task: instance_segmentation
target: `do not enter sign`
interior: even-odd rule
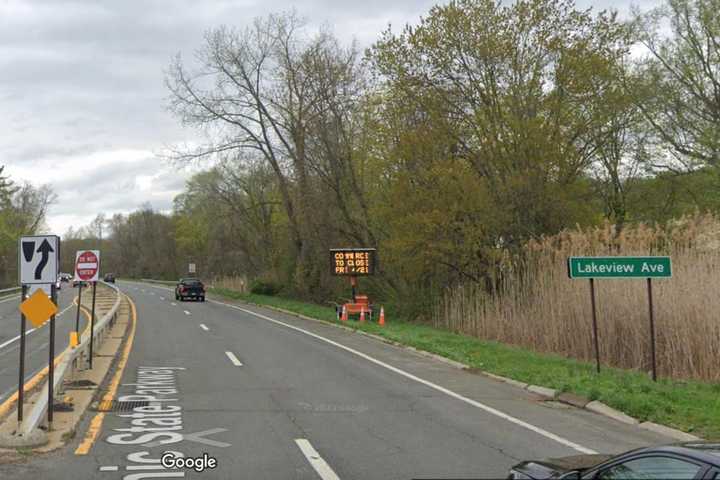
[[[75,280],[84,281],[89,281],[93,282],[97,281],[99,277],[100,257],[100,252],[97,250],[76,251],[75,274]]]

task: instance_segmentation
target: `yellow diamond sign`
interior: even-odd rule
[[[56,306],[42,290],[36,290],[30,297],[20,304],[20,312],[37,328],[43,324],[52,316],[56,314],[57,310]]]

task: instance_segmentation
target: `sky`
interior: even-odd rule
[[[58,198],[48,213],[48,232],[62,235],[69,227],[78,228],[87,224],[98,214],[128,213],[147,203],[161,212],[171,210],[173,198],[182,191],[187,179],[204,165],[177,165],[157,156],[168,147],[196,142],[200,139],[197,131],[184,129],[166,109],[167,91],[164,84],[164,73],[174,55],[181,53],[184,59],[191,59],[208,29],[222,25],[243,27],[259,16],[294,9],[316,26],[328,25],[342,41],[356,40],[361,48],[371,45],[390,23],[396,31],[404,24],[416,22],[438,0],[303,0],[292,2],[267,0],[0,0],[0,163],[15,182],[51,185]],[[630,8],[629,0],[577,0],[578,7],[617,8],[622,14]],[[637,0],[633,3],[643,8],[653,5],[655,0]]]

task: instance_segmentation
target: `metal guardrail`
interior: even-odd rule
[[[89,331],[81,340],[78,346],[74,348],[69,348],[62,354],[62,358],[54,370],[53,395],[61,393],[65,378],[81,362],[88,362],[90,339]],[[38,428],[44,420],[48,405],[48,386],[47,381],[30,413],[21,426],[21,433],[26,435]],[[93,336],[98,347],[110,327],[114,326],[121,300],[121,292],[117,286],[104,282],[99,282],[116,291],[117,298],[112,308],[95,324]]]
[[[21,290],[22,287],[18,286],[14,287],[13,287],[2,289],[0,289],[0,295],[4,294],[5,293],[12,292],[17,290]]]
[[[173,285],[177,285],[179,283],[176,281],[167,281],[163,280],[147,279],[140,279],[140,281],[150,283],[157,283]]]

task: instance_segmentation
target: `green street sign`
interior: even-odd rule
[[[662,256],[638,257],[568,257],[568,273],[570,278],[668,278],[672,276],[670,257]]]

